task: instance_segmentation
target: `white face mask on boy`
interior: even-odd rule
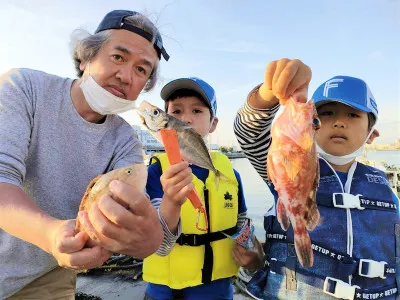
[[[125,112],[135,107],[136,100],[129,100],[123,99],[114,95],[103,88],[99,85],[97,83],[90,74],[90,63],[88,63],[88,74],[86,78],[82,77],[82,81],[80,85],[86,100],[90,107],[96,112],[102,115],[115,114]]]
[[[374,128],[372,127],[367,137],[361,147],[351,153],[346,155],[340,156],[333,155],[326,152],[321,148],[320,148],[318,144],[316,145],[317,149],[317,151],[321,157],[325,159],[329,162],[335,165],[344,165],[351,162],[352,161],[356,158],[360,156],[362,156],[364,147],[369,138],[374,131]]]
[[[208,138],[210,133],[209,132],[211,129],[212,128],[215,117],[214,116],[211,120],[210,125],[208,131],[208,132],[204,137],[203,135],[203,139],[206,145],[208,142]]]

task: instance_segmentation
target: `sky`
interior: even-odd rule
[[[70,50],[70,37],[74,29],[83,28],[92,33],[106,13],[115,9],[135,10],[146,14],[158,27],[163,37],[165,48],[172,58],[167,62],[161,60],[160,79],[153,91],[141,94],[137,101],[146,100],[162,108],[164,103],[159,96],[162,86],[171,80],[180,77],[197,76],[210,83],[216,89],[219,122],[217,130],[210,137],[210,142],[228,146],[237,144],[232,128],[236,113],[243,104],[252,88],[263,81],[265,70],[268,62],[282,58],[299,59],[311,67],[313,73],[309,97],[319,84],[336,75],[347,75],[365,79],[377,101],[380,113],[377,127],[381,134],[376,143],[393,143],[395,138],[400,138],[400,0],[352,0],[298,1],[294,0],[278,1],[267,0],[237,1],[203,0],[149,1],[138,0],[134,1],[72,0],[65,1],[31,0],[0,0],[0,74],[12,68],[22,67],[35,69],[65,77],[76,78]],[[138,122],[135,111],[121,114],[131,125]]]

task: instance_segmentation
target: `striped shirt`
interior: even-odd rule
[[[251,95],[258,91],[259,85],[251,91],[245,104],[239,109],[234,122],[234,130],[236,137],[243,152],[255,169],[266,183],[268,178],[266,169],[268,152],[271,144],[271,124],[280,106],[278,105],[271,109],[260,109],[254,108],[249,104],[248,100]]]

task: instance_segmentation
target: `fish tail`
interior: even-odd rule
[[[311,267],[313,264],[313,254],[311,245],[311,241],[308,233],[304,225],[300,226],[302,227],[295,227],[294,230],[294,238],[296,253],[298,257],[298,259],[301,265],[305,268]]]
[[[290,224],[290,222],[285,209],[283,202],[281,198],[279,198],[277,202],[277,216],[278,220],[281,225],[282,229],[286,232]]]

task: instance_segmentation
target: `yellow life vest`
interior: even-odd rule
[[[196,229],[197,210],[192,205],[188,199],[181,208],[181,216],[182,234],[167,257],[154,254],[144,260],[143,269],[143,279],[150,283],[166,285],[173,289],[181,289],[224,278],[228,278],[237,274],[239,266],[233,260],[231,252],[235,244],[233,240],[224,236],[221,232],[228,230],[231,235],[235,231],[238,217],[238,183],[229,159],[220,152],[210,152],[215,168],[230,180],[220,179],[218,190],[216,189],[214,173],[210,170],[205,184],[193,174],[193,182],[205,208],[208,209],[209,233]],[[158,155],[163,172],[169,164],[166,154]],[[201,245],[193,246],[184,244],[183,238],[193,241],[197,238]],[[200,227],[204,228],[204,218],[200,218]],[[214,239],[219,236],[218,240]]]

